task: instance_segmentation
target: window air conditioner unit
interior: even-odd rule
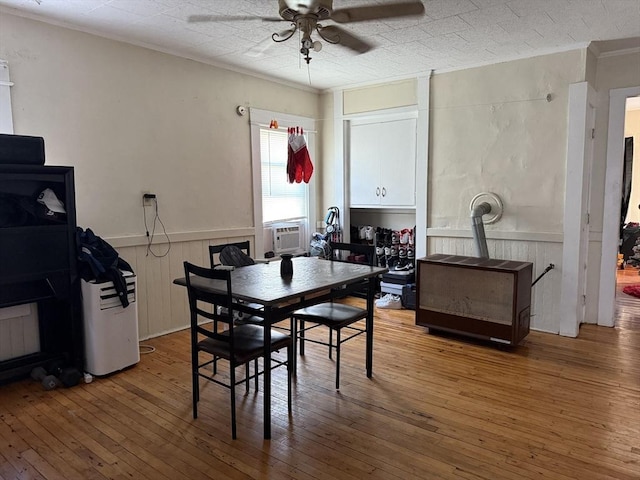
[[[274,253],[278,254],[285,253],[299,252],[304,249],[301,246],[301,240],[303,236],[304,229],[301,224],[283,224],[279,225],[274,225],[272,230],[273,234]]]

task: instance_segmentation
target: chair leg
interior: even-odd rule
[[[340,358],[341,346],[340,333],[340,329],[336,330],[336,390],[339,390],[339,385],[340,365]]]
[[[299,325],[299,335],[300,345],[299,343],[300,351],[300,356],[304,356],[305,353],[304,348],[305,327],[305,321],[301,319],[300,318]]]
[[[329,329],[329,359],[332,359],[332,350],[333,342],[332,344],[333,336],[333,330],[331,329]]]
[[[292,382],[293,370],[295,362],[295,355],[293,345],[287,347],[287,381],[288,395],[287,399],[288,403],[288,412],[291,413],[292,411]],[[295,341],[292,343],[295,344]]]
[[[297,375],[297,335],[298,337],[297,328],[297,317],[291,317],[291,322],[290,329],[293,342],[292,343],[292,358],[291,365],[293,377]]]
[[[212,371],[213,375],[217,375],[217,364],[218,358],[217,356],[213,356],[213,362]],[[214,333],[218,333],[218,322],[214,320],[213,323],[214,329]],[[217,305],[212,308],[217,309]]]
[[[249,363],[248,361],[245,365],[245,384],[246,392],[248,395],[249,389]]]
[[[196,419],[197,417],[197,406],[199,399],[199,380],[197,370],[193,373],[192,384],[192,390],[193,412],[193,418]]]
[[[193,418],[196,419],[197,417],[197,406],[199,399],[199,386],[198,363],[198,352],[192,350],[192,390],[193,414]]]
[[[259,371],[258,358],[254,359],[254,364],[255,384],[255,389],[257,393],[259,390]]]
[[[236,431],[236,412],[235,389],[235,365],[230,361],[230,387],[231,397],[232,433],[232,438],[235,439],[237,438]]]

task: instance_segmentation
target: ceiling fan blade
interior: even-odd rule
[[[284,21],[281,17],[264,17],[254,16],[222,15],[190,15],[187,19],[188,23],[216,22],[233,21],[260,20],[266,22],[279,22]]]
[[[330,43],[337,43],[343,46],[359,53],[365,53],[373,48],[373,45],[352,34],[339,26],[332,25],[330,26],[324,27],[320,30],[321,36]]]
[[[338,9],[334,10],[331,16],[332,20],[338,23],[349,23],[389,18],[408,16],[420,16],[424,14],[425,9],[422,1],[405,1],[372,6],[364,6]]]

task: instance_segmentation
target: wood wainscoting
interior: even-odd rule
[[[207,267],[210,265],[208,246],[248,240],[251,242],[251,252],[256,252],[254,241],[254,228],[245,228],[174,234],[170,234],[171,245],[166,242],[166,238],[158,237],[151,249],[147,248],[146,237],[116,238],[107,239],[117,250],[120,256],[131,265],[137,277],[139,332],[139,338],[142,340],[181,330],[189,326],[189,313],[186,288],[172,284],[174,279],[184,276],[184,261]]]
[[[640,472],[640,323],[622,322],[617,329],[583,324],[578,339],[532,331],[515,349],[457,337],[432,335],[416,325],[413,310],[376,310],[374,347],[374,376],[367,380],[364,369],[365,337],[358,337],[343,347],[341,391],[333,389],[334,366],[325,348],[308,344],[305,357],[299,358],[291,416],[287,415],[285,370],[274,371],[273,436],[269,442],[262,439],[262,391],[238,392],[238,440],[231,439],[228,391],[207,381],[201,391],[198,420],[192,419],[189,332],[181,331],[143,342],[156,348],[131,369],[67,389],[46,391],[35,381],[25,380],[0,387],[0,479],[206,479],[424,479],[579,479],[638,480]]]
[[[557,269],[551,271],[540,280],[532,289],[531,310],[531,329],[556,334],[560,332],[561,292],[562,237],[554,234],[539,234],[539,235],[510,232],[508,238],[488,238],[487,243],[490,258],[532,262],[534,267],[533,274],[534,280],[552,262]],[[428,239],[428,253],[436,253],[467,256],[474,256],[474,241],[469,237],[470,231],[457,232],[460,236],[447,236],[447,231],[441,230]]]

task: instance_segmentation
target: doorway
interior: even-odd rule
[[[629,181],[625,188],[630,184],[630,194],[627,200],[623,200],[628,206],[622,238],[621,255],[623,256],[621,265],[616,274],[616,328],[621,323],[636,322],[640,325],[640,298],[624,293],[623,288],[632,285],[640,285],[640,151],[640,97],[631,97],[626,100],[624,131],[625,146],[624,155],[625,165],[630,164],[629,168],[625,167],[625,175]]]
[[[618,274],[620,270],[617,265],[619,245],[622,179],[624,152],[624,143],[623,139],[626,135],[625,127],[627,114],[627,99],[640,96],[640,86],[630,88],[610,90],[609,123],[607,146],[607,164],[606,168],[604,210],[602,246],[598,324],[605,326],[614,326],[616,310],[619,308],[615,300],[629,296],[618,290],[618,277],[624,277]],[[630,210],[637,207],[637,203],[633,199],[629,202]],[[636,157],[640,146],[640,137],[636,142]],[[632,105],[638,100],[633,100],[628,104]],[[640,283],[640,275],[637,282]]]

